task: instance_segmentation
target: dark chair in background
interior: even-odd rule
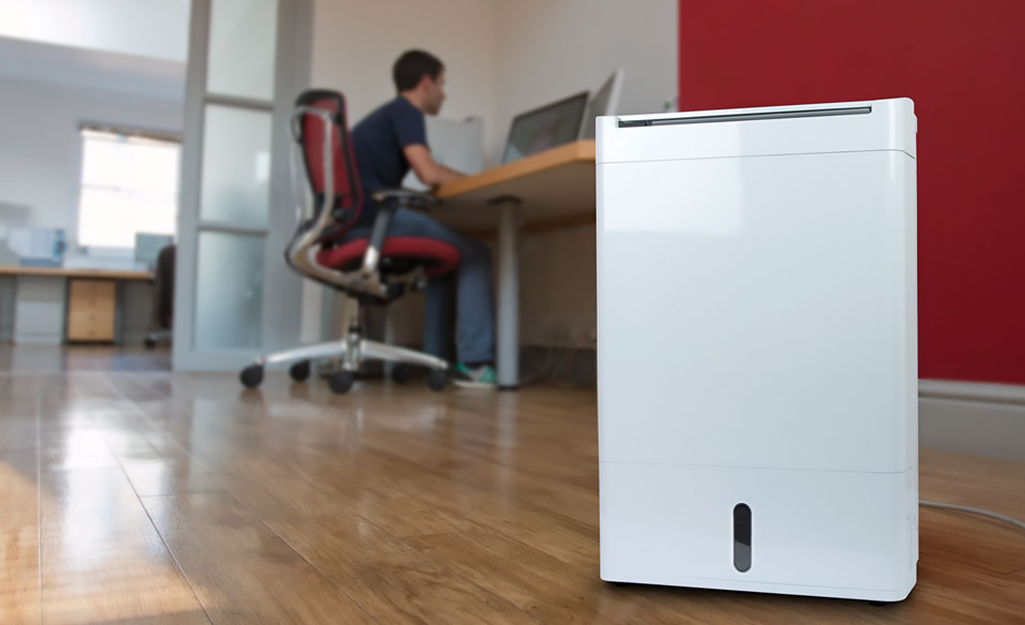
[[[171,244],[165,247],[159,252],[153,276],[154,291],[153,310],[154,320],[159,330],[148,335],[144,342],[146,348],[153,349],[161,341],[170,341],[173,336],[173,320],[175,277],[175,245]]]
[[[398,208],[425,210],[439,204],[432,195],[406,190],[388,190],[373,193],[379,209],[370,237],[352,239],[344,237],[358,219],[364,199],[348,129],[344,96],[335,91],[311,90],[297,98],[291,133],[299,146],[313,199],[311,215],[301,222],[285,253],[286,262],[301,275],[336,289],[357,301],[359,309],[370,304],[384,306],[407,294],[424,288],[428,277],[445,275],[457,268],[461,259],[457,250],[447,243],[419,237],[387,237],[389,221]],[[240,373],[241,384],[251,389],[262,383],[265,365],[292,363],[289,373],[295,382],[308,378],[312,359],[340,359],[342,368],[328,376],[329,387],[336,393],[348,392],[363,361],[372,359],[402,364],[393,368],[391,377],[398,382],[409,381],[411,364],[429,368],[428,386],[441,391],[447,383],[447,361],[428,354],[364,339],[358,311],[351,316],[348,334],[344,339],[265,355]]]

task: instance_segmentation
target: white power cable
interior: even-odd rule
[[[930,501],[920,500],[920,505],[926,507],[969,513],[989,517],[1012,525],[1022,530],[1025,530],[1025,523],[1012,517],[982,509],[965,506]]]

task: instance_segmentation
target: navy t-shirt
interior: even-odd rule
[[[364,195],[363,207],[355,228],[372,227],[376,214],[376,206],[371,196],[372,192],[384,189],[398,189],[410,168],[402,149],[411,145],[426,145],[424,114],[401,95],[375,110],[357,124],[350,132]]]

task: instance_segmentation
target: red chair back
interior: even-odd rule
[[[335,219],[331,234],[334,237],[350,229],[359,217],[363,200],[357,164],[348,129],[345,98],[340,92],[327,90],[310,90],[300,94],[295,103],[298,112],[297,118],[296,139],[300,145],[308,180],[314,197],[314,221],[325,208],[333,212]],[[331,118],[330,169],[325,168],[324,146],[325,134],[328,130],[323,118],[308,109],[327,112]],[[333,199],[326,197],[328,182],[326,175],[331,177]]]

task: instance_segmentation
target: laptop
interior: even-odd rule
[[[625,76],[625,70],[617,69],[596,93],[589,103],[580,139],[595,139],[596,117],[614,115],[618,113],[619,102]]]
[[[585,91],[564,99],[521,114],[514,118],[502,157],[501,164],[507,164],[534,154],[575,141],[579,138],[590,93]]]

